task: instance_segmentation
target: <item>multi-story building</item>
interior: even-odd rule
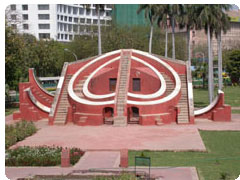
[[[75,35],[93,34],[97,33],[97,29],[98,17],[95,5],[91,5],[87,8],[80,4],[12,4],[6,8],[6,16],[8,24],[21,33],[28,33],[34,35],[38,39],[52,39],[60,41],[67,42],[73,40]],[[100,22],[101,26],[106,26],[111,24],[112,17],[111,19],[112,5],[105,5],[104,11],[100,11]]]

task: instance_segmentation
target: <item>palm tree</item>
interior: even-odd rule
[[[224,35],[230,27],[230,19],[226,13],[225,12],[230,9],[230,7],[232,6],[224,4],[226,5],[217,5],[218,7],[218,11],[216,11],[217,15],[218,19],[219,18],[218,22],[215,26],[216,32],[215,30],[215,35],[217,39],[218,49],[218,88],[221,90],[223,86],[222,79],[222,48],[221,35],[223,31]]]
[[[159,27],[163,27],[165,30],[165,58],[169,57],[168,56],[168,22],[169,20],[167,11],[168,9],[168,5],[164,4],[162,5],[156,5],[157,9],[157,13],[156,11],[158,18],[158,19],[157,23]]]
[[[102,54],[102,50],[101,37],[101,30],[100,19],[100,15],[101,11],[104,11],[104,4],[95,4],[92,6],[95,6],[95,9],[98,16],[98,55],[101,55]],[[87,9],[89,10],[91,6],[90,4],[84,4],[83,6]]]
[[[156,5],[150,4],[142,4],[138,7],[140,8],[137,10],[138,15],[142,10],[145,10],[145,18],[149,18],[151,27],[150,30],[149,46],[149,53],[152,53],[152,45],[153,29],[153,25],[156,18]]]
[[[186,26],[187,34],[187,39],[188,55],[188,60],[190,66],[191,64],[191,51],[190,34],[190,30],[194,29],[196,25],[197,15],[197,10],[196,12],[197,5],[185,5],[182,13],[182,17],[181,15],[180,18],[179,22],[180,28],[185,28]]]
[[[100,12],[103,11],[104,11],[104,4],[95,4],[95,6],[98,16],[98,55],[101,55],[102,53],[101,36],[101,32],[100,17]]]
[[[198,19],[198,27],[200,28],[204,27],[205,31],[206,34],[207,32],[208,50],[208,84],[209,100],[210,104],[213,100],[214,94],[214,86],[213,67],[213,63],[212,46],[212,42],[213,32],[214,32],[216,27],[215,27],[218,22],[217,11],[217,5],[199,5],[197,10],[199,14]]]

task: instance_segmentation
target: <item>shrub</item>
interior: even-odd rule
[[[36,126],[31,122],[25,121],[21,121],[13,125],[6,125],[5,128],[5,148],[7,149],[11,146],[15,144],[16,142],[24,140],[25,138],[34,134],[37,130]]]
[[[16,149],[7,150],[6,152],[5,165],[8,166],[53,166],[60,165],[61,163],[61,155],[62,147],[49,147],[45,146],[33,147],[23,146],[25,147],[20,147]],[[77,148],[74,148],[70,149],[70,161],[73,166],[80,158],[83,154],[84,152],[81,150]]]

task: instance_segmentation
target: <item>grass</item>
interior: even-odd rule
[[[13,112],[17,111],[20,109],[15,107],[11,107],[9,108],[5,108],[5,116],[7,116],[11,114],[13,114]]]
[[[240,114],[240,110],[232,110],[232,113],[235,114]]]
[[[198,172],[200,180],[218,180],[227,175],[227,179],[235,179],[239,176],[240,172],[240,131],[200,131],[201,136],[207,149],[207,152],[171,152],[149,151],[144,151],[144,155],[151,158],[152,166],[169,166],[173,167],[184,166],[195,166]],[[134,167],[134,157],[141,155],[142,151],[129,151],[129,164]]]
[[[240,86],[226,86],[228,87],[224,87],[223,90],[225,94],[224,98],[225,100],[225,104],[228,104],[232,106],[233,107],[240,107]],[[208,90],[206,89],[198,88],[196,89],[197,88],[193,89],[194,99],[194,106],[197,107],[204,107],[208,105]],[[215,94],[217,93],[217,89],[215,87]]]

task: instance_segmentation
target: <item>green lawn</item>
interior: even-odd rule
[[[198,172],[200,180],[217,180],[221,179],[221,176],[227,174],[227,179],[232,180],[236,179],[240,174],[240,131],[200,131],[201,136],[203,140],[208,152],[172,152],[150,151],[144,151],[144,155],[151,158],[152,166],[169,166],[173,167],[182,166],[195,166]],[[134,159],[135,155],[140,156],[142,151],[129,151],[129,164],[134,167]]]
[[[224,88],[223,89],[223,90],[225,94],[224,98],[225,100],[225,104],[228,104],[234,107],[240,107],[240,86],[232,87],[233,86],[228,86]],[[197,90],[196,87],[193,91],[194,97],[194,106],[197,107],[203,107],[208,105],[208,90],[206,89],[202,89],[198,88]],[[215,94],[217,91],[215,87],[215,89]]]
[[[16,107],[12,108],[5,108],[5,116],[7,116],[11,114],[14,114],[12,113],[19,110],[19,108],[14,108]]]

